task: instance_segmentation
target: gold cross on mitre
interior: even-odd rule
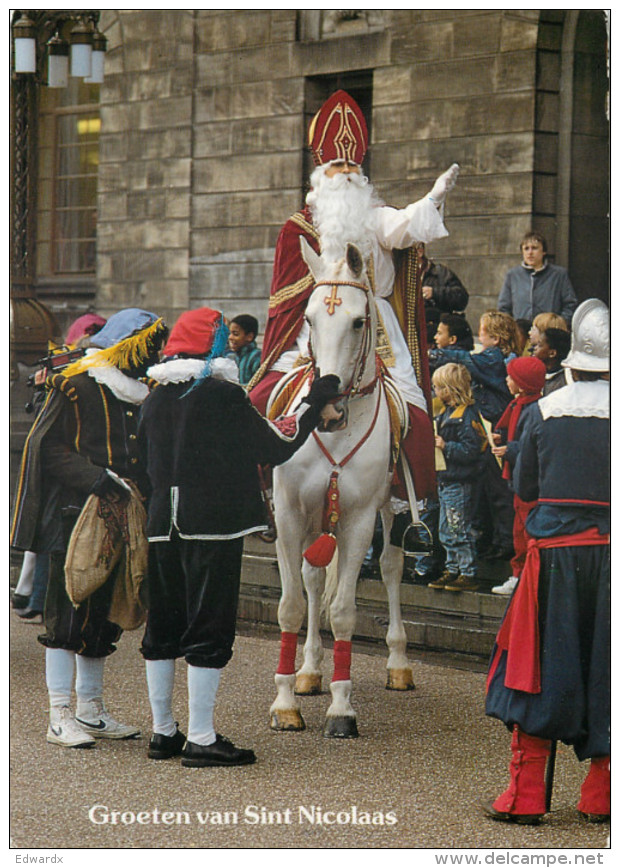
[[[329,315],[333,315],[335,311],[335,305],[342,305],[342,299],[337,297],[337,293],[338,289],[336,284],[333,284],[331,288],[331,295],[324,298],[324,302],[327,306]]]

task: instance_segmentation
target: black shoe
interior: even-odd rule
[[[13,609],[18,610],[22,610],[27,608],[29,600],[29,596],[15,593],[12,595],[11,604]]]
[[[496,810],[493,806],[493,802],[491,801],[482,806],[486,815],[497,821],[517,824],[518,825],[538,825],[541,819],[545,815],[541,814],[534,814],[530,815],[524,814],[513,814]]]
[[[215,742],[207,746],[200,745],[187,741],[183,750],[181,765],[189,767],[234,766],[252,764],[257,760],[253,750],[237,748],[232,742],[217,733]]]
[[[42,616],[42,611],[37,609],[26,608],[24,609],[17,609],[16,612],[17,616],[25,620],[33,620],[37,618]]]
[[[166,736],[162,734],[154,733],[151,738],[148,749],[148,757],[152,759],[159,760],[168,759],[174,756],[180,755],[186,742],[186,736],[177,729],[177,731],[174,736]]]

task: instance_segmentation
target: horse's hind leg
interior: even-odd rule
[[[401,549],[389,543],[390,532],[393,518],[390,508],[386,507],[381,510],[385,543],[380,559],[381,573],[388,597],[389,615],[389,624],[386,641],[389,651],[387,666],[387,679],[386,688],[394,690],[413,690],[415,686],[411,667],[406,655],[407,638],[402,619],[400,599],[400,585],[402,577],[404,557]]]
[[[320,596],[325,574],[325,569],[313,567],[304,560],[302,569],[303,579],[307,594],[307,636],[303,653],[303,663],[296,676],[295,687],[295,693],[299,695],[315,695],[321,693],[322,681],[321,667],[323,658],[323,649],[320,634]]]

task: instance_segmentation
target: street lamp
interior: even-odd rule
[[[10,341],[11,379],[17,378],[17,361],[30,366],[47,353],[49,342],[61,337],[54,316],[36,297],[36,240],[38,104],[40,87],[62,88],[68,86],[69,74],[83,78],[88,83],[102,83],[106,39],[97,30],[100,14],[98,10],[28,10],[14,10],[12,17],[11,138],[11,264],[10,291],[12,319]],[[63,37],[69,36],[70,44]]]

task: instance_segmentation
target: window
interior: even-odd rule
[[[38,274],[52,276],[89,274],[95,273],[96,261],[97,182],[98,173],[100,120],[99,111],[99,87],[71,78],[68,87],[63,89],[46,89],[42,99],[40,122],[39,161],[38,245]]]

